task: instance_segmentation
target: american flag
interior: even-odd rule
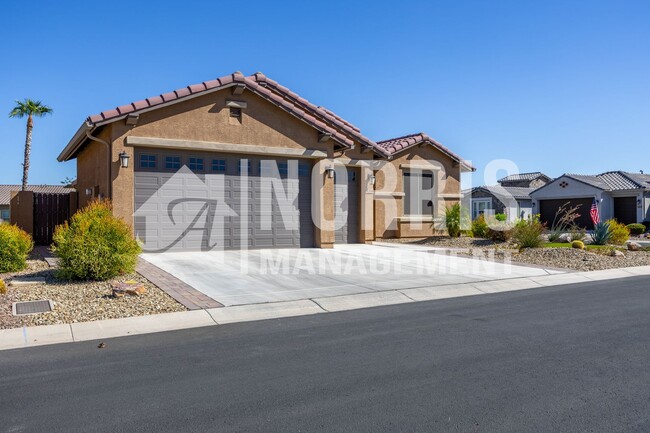
[[[599,211],[598,208],[596,198],[594,198],[592,204],[590,211],[590,215],[594,225],[598,224],[600,221]]]

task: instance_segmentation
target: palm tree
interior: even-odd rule
[[[24,154],[22,185],[22,191],[26,190],[27,186],[31,147],[33,124],[33,116],[42,117],[48,114],[51,114],[53,110],[39,101],[35,101],[30,99],[26,99],[23,101],[16,101],[16,105],[9,114],[10,119],[15,117],[22,118],[27,116],[26,135]]]

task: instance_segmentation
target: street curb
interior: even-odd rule
[[[405,303],[523,290],[638,276],[650,275],[650,266],[642,266],[585,272],[563,273],[532,277],[524,277],[440,286],[370,292],[357,294],[260,304],[243,305],[202,310],[198,310],[88,322],[5,329],[0,329],[0,351],[45,345],[95,340],[217,325],[350,310]]]

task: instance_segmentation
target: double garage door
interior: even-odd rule
[[[281,159],[273,159],[270,166],[280,176],[274,180],[262,176],[263,167],[269,167],[269,158],[246,157],[247,163],[242,160],[243,156],[211,154],[166,153],[143,150],[136,152],[135,171],[135,234],[144,242],[146,251],[190,251],[251,248],[314,247],[314,226],[311,216],[311,160],[301,160],[296,163]],[[298,180],[289,178],[288,172],[298,171]]]
[[[590,210],[593,202],[593,198],[576,198],[572,199],[565,199],[543,200],[539,200],[539,210],[541,222],[545,223],[549,229],[552,225],[554,220],[559,210],[563,205],[568,204],[565,208],[569,208],[575,206],[579,206],[576,212],[581,215],[575,222],[578,226],[588,229],[593,229],[593,223],[590,214]]]

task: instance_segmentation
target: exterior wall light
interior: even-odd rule
[[[128,168],[129,160],[130,156],[124,151],[122,151],[119,155],[121,166],[123,168]]]
[[[369,181],[370,185],[375,185],[376,183],[376,176],[372,174],[370,174],[369,177]]]
[[[335,170],[333,167],[329,167],[325,169],[325,171],[327,175],[327,177],[331,179],[334,178],[335,174]]]
[[[85,191],[85,195],[87,196],[91,196],[93,192],[93,189],[91,188],[86,188]]]

